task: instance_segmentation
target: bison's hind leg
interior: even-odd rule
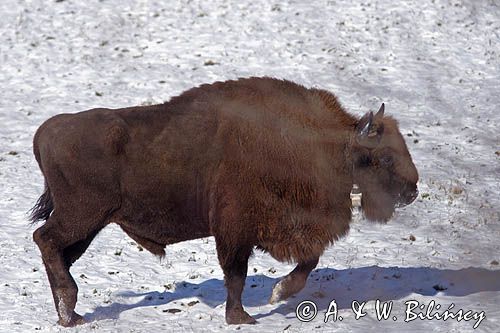
[[[86,238],[75,243],[67,247],[63,251],[63,255],[66,265],[69,267],[77,260],[82,256],[85,251],[86,251],[90,244],[100,231],[101,231],[102,227],[95,230],[89,234]]]
[[[307,278],[309,274],[316,266],[320,258],[313,259],[302,262],[299,263],[294,270],[276,284],[273,288],[272,294],[269,300],[269,303],[274,304],[281,301],[286,299],[302,290],[306,283]]]
[[[79,217],[73,213],[69,214],[62,214],[56,209],[49,218],[46,223],[35,231],[33,237],[40,250],[51,288],[56,309],[58,313],[59,319],[58,323],[64,326],[73,326],[84,323],[83,318],[74,311],[77,299],[78,288],[69,271],[70,266],[83,254],[99,231],[103,228],[105,222],[104,218],[99,219],[97,218],[89,219],[89,217]]]

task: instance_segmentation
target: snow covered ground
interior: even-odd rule
[[[475,331],[496,332],[500,324],[500,141],[500,4],[497,0],[367,1],[335,0],[313,1],[218,0],[214,1],[48,0],[1,0],[0,13],[0,332],[122,332],[199,331],[298,332],[431,331],[454,332],[472,331],[477,320],[416,320],[405,322],[405,301],[416,300],[427,307],[434,300],[443,310],[469,310],[486,315]],[[66,330],[58,325],[44,268],[31,235],[35,228],[28,225],[26,213],[42,192],[44,182],[31,152],[32,135],[44,120],[61,112],[75,112],[95,107],[117,107],[159,103],[197,84],[251,75],[265,75],[290,79],[306,85],[334,91],[347,109],[359,115],[386,102],[386,112],[397,118],[420,174],[420,196],[414,204],[400,210],[388,225],[371,224],[357,217],[350,234],[327,251],[302,292],[293,299],[277,305],[266,304],[273,284],[294,267],[257,252],[250,264],[244,300],[247,311],[260,322],[255,326],[227,326],[224,321],[225,291],[212,237],[168,246],[166,258],[162,262],[139,247],[115,226],[104,230],[71,270],[80,288],[77,310],[90,323]],[[310,322],[300,322],[295,315],[295,307],[305,299],[316,302],[319,315]],[[387,320],[378,321],[375,312],[376,300],[393,301],[393,311]],[[343,320],[323,322],[324,313],[333,299]],[[366,302],[366,316],[356,320],[351,301]]]

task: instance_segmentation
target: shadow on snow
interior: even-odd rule
[[[489,270],[481,268],[467,268],[455,270],[420,267],[414,268],[369,266],[342,270],[337,270],[329,268],[317,269],[310,274],[306,287],[299,294],[284,302],[270,312],[257,314],[253,311],[248,311],[257,319],[266,317],[275,313],[294,316],[295,307],[304,299],[313,300],[317,305],[319,311],[327,309],[331,300],[335,299],[338,309],[349,309],[353,300],[361,302],[379,299],[381,301],[397,300],[414,293],[426,296],[437,295],[459,297],[485,291],[500,291],[500,270]],[[185,299],[194,298],[213,308],[221,305],[225,302],[226,292],[223,281],[218,279],[210,279],[199,283],[181,282],[176,284],[174,291],[137,293],[133,292],[124,292],[117,295],[122,298],[130,298],[143,297],[139,302],[128,304],[115,302],[109,305],[95,308],[93,312],[83,315],[87,322],[106,319],[117,319],[122,312],[135,308],[166,305],[174,301]],[[261,275],[248,276],[243,296],[243,306],[248,307],[256,307],[266,305],[272,290],[272,286],[280,279]]]

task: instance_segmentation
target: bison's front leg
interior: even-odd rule
[[[219,260],[225,276],[225,285],[227,290],[226,311],[226,322],[229,324],[255,324],[257,321],[244,311],[241,301],[241,297],[247,274],[248,264],[248,260],[252,252],[252,246],[243,246],[233,247],[228,244],[226,240],[218,239],[216,236],[216,243]]]
[[[286,299],[293,295],[302,290],[306,283],[307,278],[309,274],[316,266],[320,258],[316,258],[305,262],[299,263],[293,271],[280,281],[274,286],[271,298],[269,299],[269,303],[274,304],[278,302]]]

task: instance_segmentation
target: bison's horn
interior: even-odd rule
[[[385,104],[383,102],[380,108],[374,117],[378,119],[383,117],[384,115],[385,108]]]

